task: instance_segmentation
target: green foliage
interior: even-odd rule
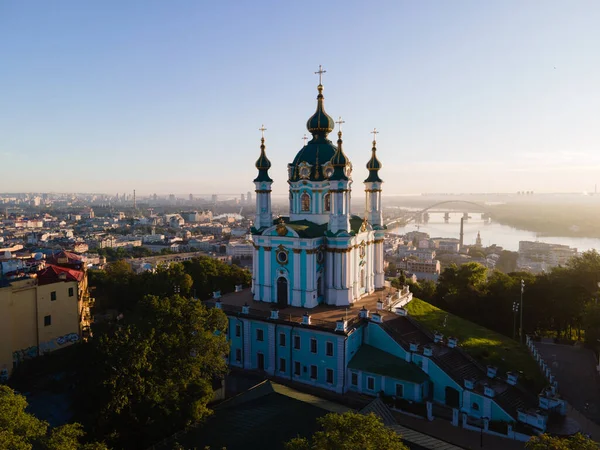
[[[218,309],[208,309],[200,302],[176,295],[169,297],[147,296],[112,330],[93,339],[88,354],[87,368],[78,398],[82,399],[80,410],[96,435],[107,437],[109,443],[126,448],[143,448],[193,423],[201,421],[211,413],[206,404],[213,398],[212,381],[221,378],[226,372],[225,355],[229,352],[225,334],[227,323],[226,316]]]
[[[286,450],[353,450],[357,449],[368,450],[408,450],[401,440],[399,435],[392,430],[385,427],[381,419],[373,414],[363,415],[352,412],[341,414],[331,413],[317,420],[323,429],[317,432],[309,439],[299,437],[291,440],[285,446]]]
[[[532,437],[525,445],[526,450],[598,450],[598,444],[589,438],[579,433],[568,438],[553,437],[547,434]]]
[[[523,370],[524,375],[522,381],[527,382],[538,390],[544,386],[545,382],[536,364],[524,347],[520,346],[517,342],[491,330],[449,313],[415,297],[406,307],[409,314],[416,320],[430,330],[438,330],[446,336],[453,336],[458,338],[460,347],[469,354],[484,364],[494,365],[505,371]]]
[[[0,386],[0,447],[4,450],[29,450],[33,449],[48,450],[107,450],[106,445],[99,443],[90,443],[86,444],[80,443],[85,434],[80,424],[68,424],[50,429],[48,423],[38,419],[34,416],[26,412],[27,404],[25,397],[16,393],[6,386]]]
[[[109,264],[105,271],[89,271],[89,284],[96,289],[95,295],[97,302],[97,309],[101,310],[110,309],[116,309],[120,311],[130,311],[146,295],[168,296],[176,292],[184,296],[195,295],[201,299],[207,299],[211,297],[213,291],[219,290],[223,293],[233,292],[236,284],[248,286],[251,282],[251,276],[248,271],[236,266],[231,266],[215,259],[208,257],[198,257],[186,262],[160,266],[153,272],[145,272],[135,275],[126,261],[119,261]]]
[[[510,273],[516,271],[517,267],[518,252],[515,252],[504,250],[498,255],[500,256],[495,266],[496,270],[506,273]]]

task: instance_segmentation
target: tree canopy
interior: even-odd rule
[[[33,449],[48,450],[107,450],[106,445],[99,443],[82,443],[85,434],[81,425],[77,424],[68,424],[51,429],[47,423],[26,412],[27,402],[24,396],[16,393],[7,386],[0,385],[0,448],[7,450],[29,450]]]
[[[365,450],[409,450],[403,443],[399,435],[391,429],[385,427],[381,419],[373,414],[363,415],[353,412],[348,412],[343,414],[331,413],[317,420],[322,429],[316,432],[310,439],[298,437],[286,443],[286,450],[354,450],[358,449]]]
[[[207,404],[213,396],[212,383],[226,373],[225,355],[229,352],[225,334],[227,323],[226,315],[216,308],[208,309],[200,302],[177,295],[168,297],[146,296],[121,322],[92,340],[82,386],[78,397],[82,399],[81,410],[95,435],[106,436],[109,444],[129,448],[143,448],[193,423],[201,421],[210,414]]]
[[[526,443],[525,448],[528,450],[598,450],[598,444],[589,438],[579,433],[567,438],[553,437],[547,434],[543,434],[539,436],[534,436]]]

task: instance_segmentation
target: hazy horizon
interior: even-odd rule
[[[600,87],[600,42],[596,28],[600,20],[599,2],[496,1],[481,3],[466,1],[428,3],[406,2],[301,2],[233,2],[161,1],[28,3],[11,1],[0,4],[0,56],[5,63],[0,75],[0,96],[5,107],[0,110],[0,192],[130,192],[135,188],[140,195],[185,192],[253,192],[254,163],[259,154],[260,126],[264,123],[275,196],[287,193],[287,165],[301,148],[306,120],[315,109],[318,64],[324,65],[325,108],[332,117],[344,117],[344,148],[354,167],[354,190],[362,191],[374,126],[378,128],[378,155],[383,164],[384,195],[454,192],[592,192],[600,179]]]

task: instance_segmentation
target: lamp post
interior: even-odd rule
[[[523,296],[525,284],[523,279],[521,279],[521,287],[520,308],[520,339],[522,345],[523,343]]]
[[[515,302],[514,300],[512,308],[513,314],[513,339],[516,339],[516,320],[517,314],[519,310],[519,304],[516,300]]]

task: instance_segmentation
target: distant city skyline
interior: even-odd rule
[[[600,179],[600,87],[600,41],[597,37],[600,9],[599,2],[499,1],[483,2],[374,2],[366,7],[360,2],[162,2],[146,1],[87,3],[65,1],[60,4],[9,2],[0,5],[0,56],[5,63],[0,74],[0,168],[0,192],[88,192],[152,194],[253,191],[254,164],[259,154],[261,124],[265,123],[267,154],[271,161],[274,195],[287,194],[286,166],[302,146],[306,119],[314,112],[317,78],[313,73],[321,63],[327,71],[323,79],[326,110],[332,117],[344,117],[344,148],[354,167],[354,199],[363,186],[374,126],[378,128],[378,156],[383,164],[384,196],[436,192],[592,192]]]

